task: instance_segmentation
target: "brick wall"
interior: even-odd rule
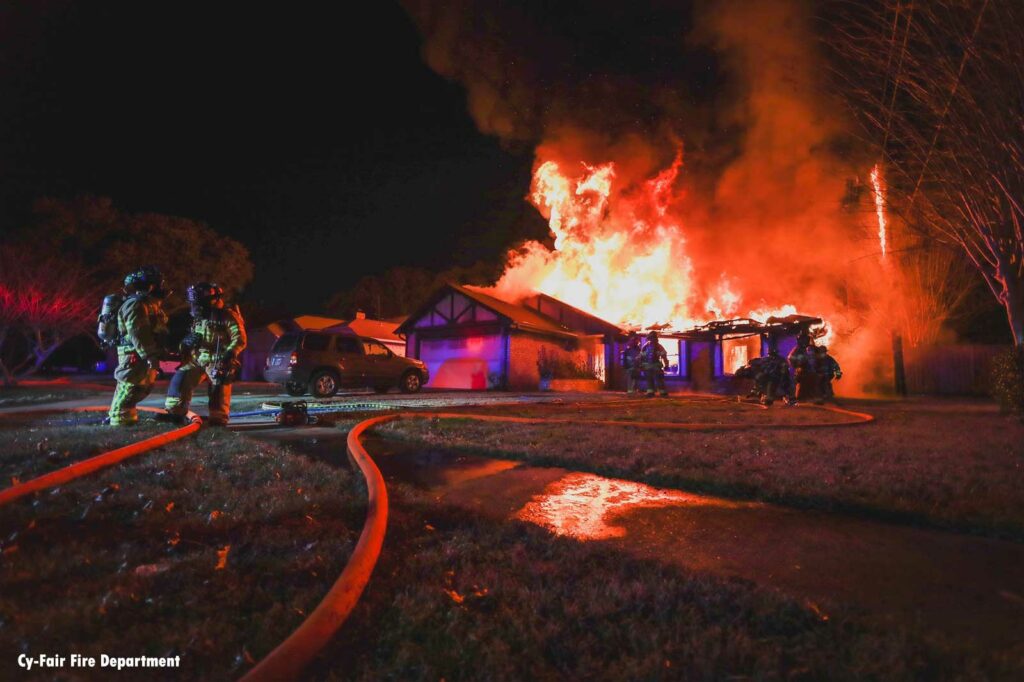
[[[586,362],[588,355],[587,349],[566,350],[562,342],[513,331],[510,342],[508,389],[513,390],[527,390],[534,391],[538,389],[540,379],[537,364],[540,348],[544,348],[546,353],[552,353],[558,357],[570,360],[576,363]]]

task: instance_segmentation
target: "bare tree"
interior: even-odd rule
[[[835,0],[829,23],[830,44],[836,53],[835,68],[854,113],[884,161],[888,180],[888,207],[909,226],[930,238],[959,247],[983,276],[990,290],[1005,310],[1016,345],[1024,345],[1024,75],[1024,3],[1019,0],[869,0],[857,3]]]
[[[15,335],[20,335],[25,342],[26,352],[9,366],[0,352],[0,369],[5,385],[13,384],[17,376],[35,373],[53,353],[70,338],[91,330],[94,325],[101,296],[100,290],[83,269],[49,256],[9,247],[0,247],[0,350]]]

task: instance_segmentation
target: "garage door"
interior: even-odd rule
[[[422,339],[420,343],[420,359],[428,366],[430,377],[427,386],[433,388],[484,390],[488,388],[488,376],[498,376],[503,370],[504,360],[504,337],[500,335],[483,335],[479,336],[438,339]]]

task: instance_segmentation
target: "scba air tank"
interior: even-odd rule
[[[118,294],[110,294],[104,298],[98,320],[97,335],[104,345],[115,345],[118,339],[117,313],[124,302],[124,297]]]

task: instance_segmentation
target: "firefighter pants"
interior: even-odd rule
[[[816,399],[818,395],[818,375],[814,372],[805,368],[798,368],[795,373],[795,379],[796,387],[795,396],[798,401],[804,401]]]
[[[819,399],[822,403],[826,400],[832,400],[834,403],[834,390],[832,384],[832,376],[828,375],[818,375],[818,383]]]
[[[108,414],[110,424],[115,426],[135,424],[139,420],[136,405],[150,395],[156,380],[157,372],[149,368],[148,364],[142,361],[136,353],[126,348],[118,348],[119,363],[114,375],[118,382]]]
[[[654,396],[656,389],[659,395],[664,396],[668,395],[664,378],[664,369],[661,363],[655,364],[644,364],[644,373],[646,377],[647,385],[646,396]]]
[[[229,420],[232,388],[230,384],[222,383],[215,385],[210,381],[207,372],[207,367],[190,362],[182,365],[178,368],[169,385],[165,405],[168,412],[175,415],[183,416],[188,412],[195,389],[204,381],[208,381],[209,413],[209,420],[211,424],[226,424]]]
[[[627,393],[632,394],[636,392],[639,388],[641,373],[639,367],[631,367],[625,369],[627,385]]]

